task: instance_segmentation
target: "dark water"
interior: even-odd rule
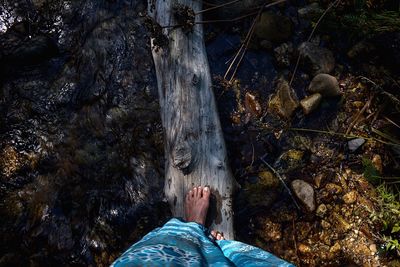
[[[0,124],[1,147],[0,210],[1,226],[0,266],[107,265],[121,253],[127,246],[164,221],[170,213],[162,198],[163,174],[163,142],[153,65],[148,42],[149,38],[139,13],[145,11],[144,1],[35,1],[26,6],[25,2],[1,1],[2,14],[10,14],[12,27],[0,36],[2,49],[1,63]],[[15,26],[14,20],[23,21]]]

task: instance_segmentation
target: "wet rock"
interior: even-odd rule
[[[311,251],[311,247],[305,244],[301,243],[299,243],[298,246],[298,251],[302,254],[307,254],[311,253],[312,249]]]
[[[300,45],[298,49],[302,59],[304,66],[310,70],[313,75],[316,75],[320,73],[331,73],[334,68],[335,64],[335,60],[331,51],[325,48],[323,48],[313,43],[309,42],[305,42]]]
[[[351,204],[355,202],[357,199],[357,192],[355,191],[351,191],[347,193],[343,196],[343,201],[347,204]]]
[[[291,184],[293,191],[295,195],[301,202],[309,213],[315,210],[316,206],[314,196],[314,190],[311,185],[304,181],[299,179],[298,180],[294,180]]]
[[[296,95],[292,88],[289,85],[287,81],[281,80],[278,84],[276,92],[272,97],[268,105],[270,111],[275,114],[287,119],[291,118],[292,115],[296,108],[298,107],[299,103]]]
[[[279,186],[279,180],[275,175],[268,171],[261,171],[258,175],[258,182],[254,183],[246,183],[244,190],[244,195],[249,204],[253,206],[268,206],[272,204],[275,200],[277,196],[276,187]]]
[[[337,229],[341,232],[343,233],[346,232],[351,229],[351,224],[346,221],[341,215],[335,212],[333,212],[332,215],[333,219],[337,222]]]
[[[373,44],[369,42],[364,40],[364,41],[359,42],[356,44],[348,51],[347,56],[350,58],[354,58],[367,55],[368,54],[375,50],[375,48]]]
[[[353,139],[349,141],[348,142],[348,147],[351,152],[355,152],[357,150],[365,143],[365,139],[361,138],[355,138],[357,139]]]
[[[309,114],[316,109],[317,109],[321,101],[322,97],[322,95],[318,93],[316,93],[314,94],[309,96],[305,98],[300,101],[300,106],[302,107],[303,111],[306,115]]]
[[[261,16],[259,21],[256,23],[254,31],[255,35],[260,39],[263,39],[271,41],[275,43],[281,43],[289,39],[293,32],[293,25],[291,21],[288,17],[282,16],[267,12],[264,12]]]
[[[282,239],[282,228],[281,224],[273,222],[268,218],[262,218],[258,219],[258,225],[260,226],[260,230],[258,231],[257,232],[260,237],[267,241],[274,241],[274,242]]]
[[[320,204],[322,205],[319,205],[316,211],[316,214],[317,216],[322,218],[323,217],[324,217],[327,211],[327,208],[325,204]]]
[[[292,43],[283,43],[283,44],[274,49],[274,55],[276,60],[279,67],[288,67],[290,66],[290,62],[291,56],[293,52],[293,47]]]
[[[323,229],[330,229],[331,228],[331,224],[327,221],[325,220],[321,220],[321,225]]]
[[[341,246],[340,246],[339,242],[336,242],[331,248],[330,246],[328,258],[330,259],[334,259],[338,255],[341,250]]]
[[[279,180],[272,172],[268,171],[260,171],[258,175],[259,179],[259,183],[263,186],[268,187],[278,187],[279,185]]]
[[[297,223],[296,224],[296,228],[295,226],[296,232],[296,238],[298,241],[302,241],[302,240],[306,239],[306,238],[311,231],[312,227],[312,224],[309,222],[299,222]]]
[[[328,74],[318,74],[318,75],[314,77],[309,86],[307,90],[308,92],[313,93],[318,93],[322,95],[324,97],[332,97],[341,95],[341,93],[337,79],[335,77]]]
[[[302,8],[298,9],[298,15],[302,18],[311,19],[321,14],[323,11],[317,2],[314,2]]]
[[[274,164],[274,167],[281,173],[287,173],[294,170],[298,169],[305,165],[306,160],[305,153],[305,152],[300,150],[290,149],[290,150],[283,152],[278,158]]]
[[[326,190],[329,194],[334,195],[340,194],[342,192],[342,188],[340,186],[333,183],[328,183],[325,187]]]
[[[381,174],[383,173],[383,168],[382,159],[380,155],[376,154],[375,154],[372,159],[372,163],[376,170]]]

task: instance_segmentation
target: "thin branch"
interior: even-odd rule
[[[355,138],[362,138],[366,140],[379,142],[383,144],[399,147],[400,147],[400,144],[396,143],[389,142],[381,140],[377,138],[371,137],[366,137],[355,135],[350,135],[352,134],[347,135],[343,133],[333,132],[326,131],[313,129],[301,128],[289,128],[288,130],[296,131],[311,132],[325,134],[340,136],[346,138],[350,139]]]
[[[292,199],[294,203],[297,208],[297,209],[301,210],[299,205],[298,204],[291,191],[289,187],[288,187],[283,179],[279,173],[269,164],[264,160],[265,155],[261,157],[260,156],[260,160],[269,168],[273,171],[273,172],[279,179],[285,188],[288,192]]]
[[[243,0],[233,0],[233,1],[219,5],[209,8],[201,10],[195,13],[195,15],[201,14],[205,12],[213,10],[226,6],[233,4],[237,2],[241,1]]]
[[[361,116],[366,110],[370,105],[372,101],[373,97],[372,95],[363,107],[358,113],[354,119],[350,124],[345,133],[346,135],[350,133],[351,129],[352,130],[354,126],[355,127],[358,122],[358,121]]]

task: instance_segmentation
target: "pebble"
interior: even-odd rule
[[[321,101],[322,97],[322,95],[318,93],[315,93],[305,98],[300,101],[300,105],[302,108],[304,113],[307,115],[309,114],[316,109],[317,109]]]
[[[317,216],[322,218],[323,217],[324,217],[327,211],[327,208],[325,204],[320,204],[317,209],[316,212],[316,214]]]
[[[311,248],[309,246],[302,243],[299,243],[298,246],[298,251],[302,254],[307,254],[311,252]]]
[[[376,253],[377,251],[377,249],[376,244],[371,244],[369,247],[369,248],[372,253],[372,255]]]
[[[383,173],[383,168],[382,159],[380,155],[379,154],[375,154],[372,159],[372,163],[376,170],[381,174]]]
[[[357,198],[357,192],[355,191],[351,191],[347,193],[343,196],[343,201],[347,204],[351,204],[355,202]]]
[[[355,152],[358,149],[365,143],[365,139],[361,138],[355,138],[357,139],[353,139],[349,141],[348,142],[348,147],[351,152]]]
[[[302,18],[311,19],[320,14],[324,11],[322,10],[317,2],[314,2],[302,8],[298,9],[298,15]]]
[[[340,186],[333,183],[328,183],[325,187],[326,190],[331,194],[340,194],[342,192],[342,188]]]
[[[311,212],[315,210],[316,206],[314,196],[314,190],[310,184],[302,180],[297,179],[297,180],[292,181],[291,185],[294,193],[296,196],[301,202],[305,207],[308,212]]]
[[[322,95],[324,97],[332,97],[339,96],[342,94],[340,90],[338,82],[336,78],[336,77],[329,75],[330,74],[321,73],[314,77],[311,82],[308,88],[308,92],[313,93],[318,93]]]

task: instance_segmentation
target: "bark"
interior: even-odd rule
[[[153,55],[156,71],[162,119],[165,136],[165,152],[166,156],[165,177],[165,193],[175,217],[184,217],[184,197],[188,190],[194,186],[210,186],[213,195],[210,205],[208,223],[211,228],[223,232],[226,238],[233,238],[232,192],[235,183],[228,164],[225,145],[212,88],[211,79],[203,37],[203,30],[201,24],[195,24],[190,32],[179,28],[163,28],[163,33],[169,40],[164,47],[154,47],[158,40],[152,39]],[[173,9],[178,3],[190,7],[195,12],[201,11],[201,1],[183,0],[176,1],[168,0],[149,0],[149,13],[160,26],[178,25]],[[201,16],[196,14],[196,21],[201,21]]]

